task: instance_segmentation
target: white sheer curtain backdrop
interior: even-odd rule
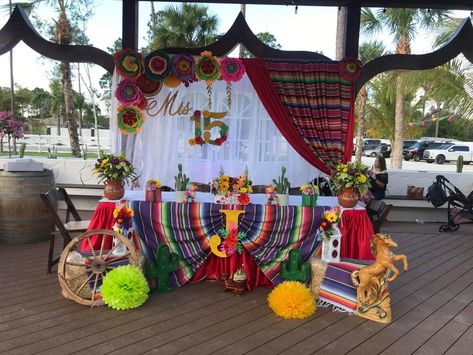
[[[287,169],[287,176],[292,186],[299,186],[318,176],[323,174],[304,160],[287,142],[276,127],[264,108],[247,76],[237,83],[232,83],[232,102],[231,109],[223,120],[229,128],[228,139],[221,147],[208,144],[191,147],[188,143],[189,138],[194,138],[194,122],[189,119],[195,110],[208,110],[208,97],[206,84],[202,80],[187,87],[181,84],[178,88],[164,87],[158,95],[150,98],[141,132],[135,135],[122,136],[117,126],[116,109],[119,104],[113,95],[119,78],[115,73],[113,79],[111,117],[110,123],[112,151],[118,153],[124,148],[127,156],[133,163],[141,175],[140,180],[141,187],[148,179],[156,178],[166,185],[174,188],[174,177],[177,173],[177,164],[182,163],[184,171],[193,182],[207,183],[217,177],[221,166],[229,176],[240,176],[247,165],[253,185],[266,185],[279,175],[283,164]],[[221,112],[228,111],[227,104],[226,83],[221,80],[212,84],[212,112]],[[178,92],[173,104],[155,115],[164,104],[168,94],[173,95]],[[175,114],[181,102],[183,109],[188,101],[190,106],[190,111],[184,115]],[[219,128],[213,128],[211,131],[213,140],[219,137]]]

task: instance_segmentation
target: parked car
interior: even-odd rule
[[[423,159],[423,155],[425,150],[436,149],[445,144],[451,142],[451,140],[439,139],[437,140],[421,140],[416,143],[412,146],[407,151],[404,155],[404,159],[408,161],[409,160],[414,159],[415,161],[419,161]]]
[[[363,156],[371,157],[375,157],[379,155],[381,155],[384,157],[389,157],[391,153],[391,144],[382,143],[376,147],[372,149],[368,149],[363,151]]]
[[[473,159],[473,150],[471,146],[466,143],[459,143],[452,143],[446,144],[441,146],[436,149],[429,149],[424,151],[423,156],[427,163],[431,163],[434,161],[438,164],[442,164],[446,162],[452,161],[456,161],[461,154],[464,160],[464,164],[469,164]]]
[[[408,149],[412,147],[414,144],[418,142],[418,140],[404,140],[403,143],[403,155],[405,155],[407,153]]]

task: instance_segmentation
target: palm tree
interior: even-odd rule
[[[356,155],[356,161],[361,161],[362,147],[362,139],[364,131],[364,127],[366,111],[365,109],[368,96],[368,92],[367,85],[364,85],[361,89],[358,95],[358,109],[359,116],[357,132]],[[372,42],[366,42],[360,45],[359,52],[359,59],[365,64],[370,61],[385,54],[385,47],[383,43],[379,41],[374,41]]]
[[[64,111],[69,133],[70,145],[72,155],[76,157],[81,157],[81,152],[79,143],[77,122],[74,116],[72,90],[71,70],[69,62],[60,62],[60,68],[62,79],[62,86],[64,94]],[[68,45],[72,43],[74,31],[65,9],[73,5],[67,0],[34,0],[29,3],[17,3],[17,5],[21,6],[29,13],[42,3],[46,3],[58,8],[58,18],[54,23],[54,39],[57,44]]]
[[[396,48],[395,53],[400,54],[411,54],[411,42],[420,28],[427,29],[436,28],[449,17],[449,12],[443,10],[413,9],[396,9],[392,8],[386,9],[379,9],[374,12],[368,8],[363,8],[361,16],[361,28],[363,32],[370,35],[378,33],[384,29],[388,31],[393,37],[396,43]],[[403,91],[403,74],[398,73],[396,79],[396,98],[395,121],[395,132],[392,153],[391,168],[402,168],[402,154],[405,108],[405,95]]]
[[[150,49],[153,50],[158,48],[175,47],[196,47],[205,46],[215,41],[217,34],[218,18],[208,13],[208,7],[196,4],[182,3],[180,7],[172,5],[157,13],[156,18],[157,27],[154,32],[150,31]]]
[[[373,136],[382,136],[388,139],[392,142],[395,138],[395,117],[397,94],[397,89],[396,74],[389,73],[382,76],[379,76],[373,80],[370,86],[370,99],[366,106],[366,131]],[[413,90],[404,90],[405,118],[405,122],[411,122],[417,120],[422,116],[423,100],[416,95],[417,87]],[[415,126],[411,129],[418,129]]]

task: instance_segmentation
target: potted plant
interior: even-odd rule
[[[287,206],[288,204],[288,199],[289,195],[288,194],[290,186],[290,184],[286,176],[285,175],[286,170],[285,166],[281,166],[281,174],[277,179],[273,179],[273,182],[274,188],[278,196],[279,205],[282,206]]]
[[[146,188],[145,197],[146,201],[153,202],[161,202],[162,200],[162,184],[159,180],[155,179],[151,179],[146,182]]]
[[[182,202],[187,199],[185,194],[187,187],[188,184],[190,180],[182,171],[182,165],[180,162],[178,165],[178,174],[174,177],[175,181],[175,198],[176,202]]]
[[[331,178],[331,182],[334,189],[338,196],[338,201],[341,206],[350,208],[355,206],[359,198],[367,194],[371,186],[367,177],[368,167],[359,162],[349,162],[346,164],[339,164]]]
[[[130,182],[136,179],[135,169],[132,164],[128,161],[124,155],[118,155],[111,153],[107,153],[101,152],[93,170],[93,173],[98,175],[101,182],[105,182],[104,196],[110,200],[118,200],[122,198],[125,192],[124,185],[126,182]]]
[[[313,184],[308,183],[308,184],[301,185],[300,190],[302,194],[302,206],[306,206],[315,207],[317,206],[317,201],[319,190],[318,186]]]

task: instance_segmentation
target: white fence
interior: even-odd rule
[[[67,129],[61,129],[61,135],[37,135],[27,134],[21,139],[17,140],[17,144],[26,143],[26,151],[35,152],[48,152],[48,148],[56,147],[58,152],[70,152],[70,142]],[[82,148],[86,148],[88,153],[94,152],[98,152],[97,134],[89,129],[82,129],[82,136],[79,136],[79,141]],[[110,151],[110,134],[109,130],[99,130],[100,151]],[[50,131],[55,132],[55,127]]]

